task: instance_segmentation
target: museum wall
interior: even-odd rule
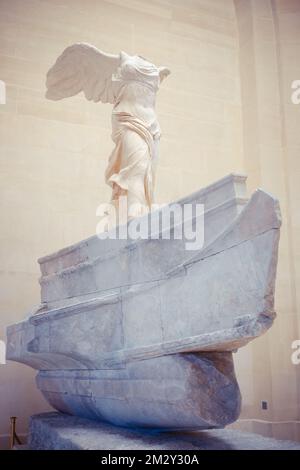
[[[238,352],[235,360],[237,373],[243,396],[243,408],[240,422],[235,427],[283,439],[300,439],[300,366],[292,363],[291,358],[293,341],[300,338],[299,298],[296,293],[299,282],[299,189],[300,163],[299,159],[300,141],[299,125],[300,119],[300,106],[292,103],[292,82],[300,77],[300,67],[297,59],[300,48],[300,0],[235,0],[240,48],[239,55],[242,106],[244,169],[248,176],[248,187],[250,191],[260,186],[279,197],[282,214],[282,225],[275,300],[278,317],[268,333]],[[262,401],[267,401],[267,409],[262,409]]]
[[[88,42],[107,52],[117,53],[122,50],[143,55],[156,64],[168,66],[173,72],[162,85],[157,98],[157,109],[162,130],[162,136],[156,195],[157,202],[164,203],[188,194],[231,172],[248,172],[250,191],[261,186],[277,195],[282,203],[283,219],[276,301],[278,318],[269,333],[237,353],[235,360],[244,402],[241,420],[236,426],[276,437],[300,439],[299,422],[300,366],[291,365],[291,341],[300,337],[299,310],[296,287],[299,282],[299,212],[296,207],[299,197],[299,135],[296,124],[300,108],[290,102],[290,81],[300,77],[296,60],[300,41],[299,29],[300,11],[298,0],[183,0],[0,0],[0,77],[7,85],[7,103],[0,106],[1,225],[0,264],[0,339],[5,340],[6,325],[22,320],[39,301],[38,258],[95,233],[97,205],[109,200],[110,190],[104,183],[104,172],[109,154],[113,147],[110,137],[110,105],[89,103],[80,96],[58,102],[47,101],[44,96],[46,72],[64,48],[75,42]],[[0,445],[6,446],[10,415],[18,416],[18,432],[26,434],[28,416],[49,409],[34,385],[35,373],[29,367],[10,362],[0,366]],[[261,410],[261,401],[268,401],[268,410]]]

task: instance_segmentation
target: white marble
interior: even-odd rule
[[[42,301],[47,303],[47,307],[61,305],[62,299],[82,295],[87,296],[89,292],[124,286],[137,282],[151,281],[165,276],[165,274],[190,258],[193,254],[185,249],[185,239],[179,240],[141,240],[137,242],[130,239],[124,240],[116,240],[112,239],[100,240],[96,235],[71,246],[63,249],[51,255],[39,259],[42,276],[40,280],[42,292]],[[224,229],[240,212],[247,202],[245,183],[245,176],[232,174],[176,203],[182,206],[187,203],[204,204],[204,245],[207,246],[222,233]]]
[[[161,134],[155,110],[156,95],[161,83],[171,72],[165,67],[158,67],[139,55],[130,56],[122,50],[119,55],[107,54],[86,43],[78,43],[66,48],[48,72],[46,81],[47,89],[46,97],[53,100],[59,100],[83,92],[86,98],[95,102],[109,103],[113,105],[112,120],[112,138],[115,144],[115,148],[110,155],[105,175],[106,183],[112,187],[112,202],[118,212],[120,196],[125,195],[128,199],[128,210],[124,216],[129,217],[135,217],[148,212],[151,208],[153,201],[155,173],[158,159],[159,141]],[[108,230],[109,224],[108,218],[104,225]]]
[[[274,297],[279,231],[281,222],[278,201],[272,196],[258,189],[247,203],[245,197],[245,176],[231,175],[180,202],[205,202],[205,226],[207,235],[203,248],[195,251],[184,250],[184,240],[112,240],[100,240],[93,237],[40,260],[42,275],[42,305],[26,321],[8,327],[7,357],[40,370],[37,380],[38,386],[48,401],[60,411],[128,426],[148,426],[166,429],[193,429],[222,427],[238,418],[240,407],[240,395],[233,368],[232,352],[264,333],[272,324],[275,316]]]

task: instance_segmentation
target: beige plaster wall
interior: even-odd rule
[[[102,180],[107,158],[113,146],[110,140],[110,106],[86,102],[80,96],[60,102],[51,102],[44,99],[44,84],[46,72],[63,49],[74,42],[87,41],[108,52],[139,53],[157,64],[170,66],[172,74],[163,84],[159,93],[157,107],[163,134],[156,192],[158,202],[167,202],[189,193],[233,171],[248,171],[250,190],[260,185],[277,194],[282,203],[284,223],[281,247],[277,291],[278,320],[270,333],[238,353],[236,363],[244,398],[243,419],[239,426],[281,437],[296,438],[299,415],[299,372],[289,361],[291,339],[300,335],[297,308],[296,286],[299,281],[299,250],[299,222],[297,182],[299,139],[295,122],[300,108],[291,107],[286,90],[291,76],[297,75],[295,60],[299,47],[298,30],[292,12],[299,16],[299,1],[235,0],[0,0],[0,79],[7,83],[7,105],[0,105],[0,222],[0,339],[5,339],[5,326],[22,319],[32,306],[39,302],[38,267],[36,258],[95,233],[97,205],[108,200],[110,192]],[[48,409],[34,384],[34,372],[26,366],[11,363],[0,366],[0,434],[3,446],[8,430],[10,415],[19,416],[19,433],[26,433],[28,415]],[[275,421],[293,422],[283,428],[269,424]],[[261,412],[261,400],[268,400],[268,412]]]
[[[297,291],[299,287],[299,185],[300,167],[299,152],[300,134],[299,130],[300,118],[300,106],[292,104],[291,97],[292,92],[291,83],[300,77],[300,68],[297,58],[300,48],[300,0],[235,0],[240,48],[239,55],[242,106],[244,169],[249,176],[248,185],[250,191],[260,186],[276,195],[280,200],[283,224],[281,234],[276,292],[276,308],[278,316],[273,328],[264,336],[237,353],[236,368],[243,395],[243,408],[239,427],[266,435],[286,439],[300,439],[300,365],[293,365],[291,361],[291,345],[293,341],[300,338],[299,295]],[[262,410],[261,401],[268,401],[268,410]]]

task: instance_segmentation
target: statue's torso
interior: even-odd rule
[[[156,132],[159,128],[155,111],[155,101],[156,95],[159,85],[159,72],[156,66],[137,56],[129,56],[123,53],[121,56],[121,63],[116,74],[113,77],[113,83],[115,88],[116,98],[115,104],[113,109],[113,113],[126,112],[145,121]]]

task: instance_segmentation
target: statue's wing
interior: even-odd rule
[[[47,73],[47,77],[46,84],[47,88],[46,97],[52,100],[59,100],[64,98],[73,96],[83,91],[87,99],[96,102],[101,101],[104,103],[114,103],[114,96],[112,82],[112,75],[116,72],[120,62],[120,55],[114,55],[105,53],[91,45],[83,43],[78,43],[66,48]]]

